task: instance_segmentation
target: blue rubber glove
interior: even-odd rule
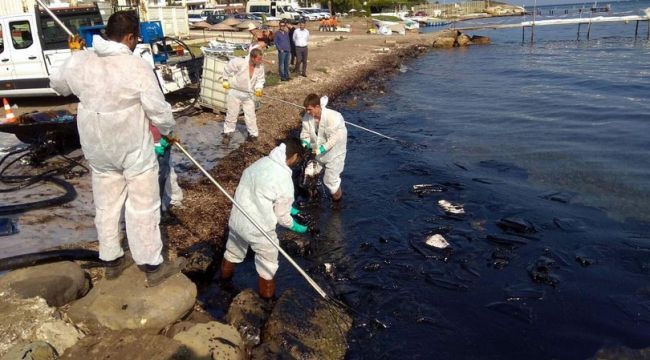
[[[293,207],[292,208],[291,206],[290,215],[294,216],[299,214],[300,213],[299,210]]]
[[[302,234],[306,233],[308,229],[308,227],[304,225],[298,223],[294,220],[290,229],[292,231]]]
[[[302,140],[302,146],[307,149],[311,149],[311,144],[310,142],[306,140]]]

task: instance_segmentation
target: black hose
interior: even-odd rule
[[[0,215],[5,215],[14,214],[47,207],[59,205],[69,202],[75,199],[78,194],[72,185],[66,181],[52,176],[39,177],[39,181],[50,182],[60,187],[65,190],[65,194],[53,198],[27,203],[3,206],[0,207]]]
[[[56,250],[20,255],[2,259],[0,259],[0,271],[12,270],[20,268],[32,266],[47,263],[63,261],[81,260],[88,261],[100,261],[98,251],[83,249],[64,249],[60,250]]]
[[[9,184],[19,184],[13,187],[0,189],[0,193],[6,193],[19,190],[40,182],[49,182],[63,189],[65,193],[57,197],[31,202],[4,206],[0,206],[0,215],[4,215],[20,213],[36,209],[59,205],[69,202],[75,199],[77,195],[76,191],[72,185],[66,181],[52,176],[57,173],[65,173],[78,166],[82,167],[87,171],[89,170],[77,161],[71,158],[61,155],[70,164],[59,168],[51,169],[39,174],[33,176],[15,175],[3,175],[8,168],[19,160],[32,153],[25,153],[8,162],[5,166],[0,169],[0,183]],[[0,167],[11,156],[25,152],[38,150],[38,146],[31,146],[30,148],[13,151],[5,155],[0,161]]]

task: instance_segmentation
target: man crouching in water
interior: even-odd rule
[[[323,181],[325,185],[330,191],[333,201],[338,202],[342,199],[341,179],[340,175],[343,172],[347,148],[347,131],[343,117],[339,112],[326,108],[328,101],[327,96],[319,97],[312,93],[306,97],[303,104],[306,110],[305,114],[302,121],[302,129],[300,135],[303,147],[310,149],[314,153],[319,164],[325,167],[325,172],[323,177]]]
[[[264,230],[277,245],[276,225],[278,224],[298,233],[304,233],[308,230],[307,226],[297,223],[291,216],[299,214],[298,210],[292,207],[294,200],[294,190],[291,167],[295,165],[300,161],[302,151],[299,140],[291,138],[271,151],[270,155],[260,159],[245,169],[236,190],[234,199]],[[273,299],[275,291],[275,285],[274,276],[278,268],[278,250],[270,242],[237,207],[233,206],[229,220],[229,233],[221,269],[220,280],[227,281],[233,276],[235,265],[244,261],[249,245],[255,253],[255,264],[258,275],[258,290],[260,297],[267,300]]]

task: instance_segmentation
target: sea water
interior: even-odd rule
[[[411,143],[407,146],[349,127],[348,152],[343,182],[343,208],[330,210],[327,198],[316,213],[321,225],[321,236],[312,240],[311,256],[301,261],[327,289],[360,313],[349,337],[351,359],[586,359],[602,348],[621,346],[635,348],[650,347],[650,158],[650,75],[650,42],[646,41],[647,23],[642,22],[637,41],[634,37],[634,24],[593,24],[590,41],[586,41],[586,26],[581,26],[581,41],[576,41],[578,25],[537,28],[533,45],[528,28],[522,45],[521,29],[470,32],[491,37],[492,45],[434,51],[409,62],[379,90],[358,91],[339,98],[331,104],[348,120]],[[612,3],[612,15],[641,15],[650,2]],[[302,282],[285,261],[278,272],[279,291]],[[544,19],[552,8],[556,17],[577,17],[579,5],[540,8]],[[451,245],[443,251],[426,246],[425,240],[436,233],[442,235]],[[419,195],[410,190],[417,184],[432,184],[441,192]],[[465,214],[444,213],[440,199],[462,207]],[[483,21],[522,21],[522,18],[499,18]],[[328,271],[315,271],[329,263]],[[372,319],[390,325],[386,329]]]

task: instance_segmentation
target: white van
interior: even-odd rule
[[[34,12],[0,17],[0,97],[11,97],[57,95],[49,86],[49,74],[67,58],[71,55],[68,46],[68,35],[46,14],[39,11]],[[103,24],[100,12],[96,5],[71,8],[53,9],[54,13],[74,32],[78,32],[79,26],[94,26]]]
[[[293,23],[297,23],[301,19],[301,15],[294,10],[292,3],[285,1],[257,0],[252,0],[247,2],[246,11],[248,13],[265,14],[271,17],[275,17],[279,19],[285,19],[290,21]]]

